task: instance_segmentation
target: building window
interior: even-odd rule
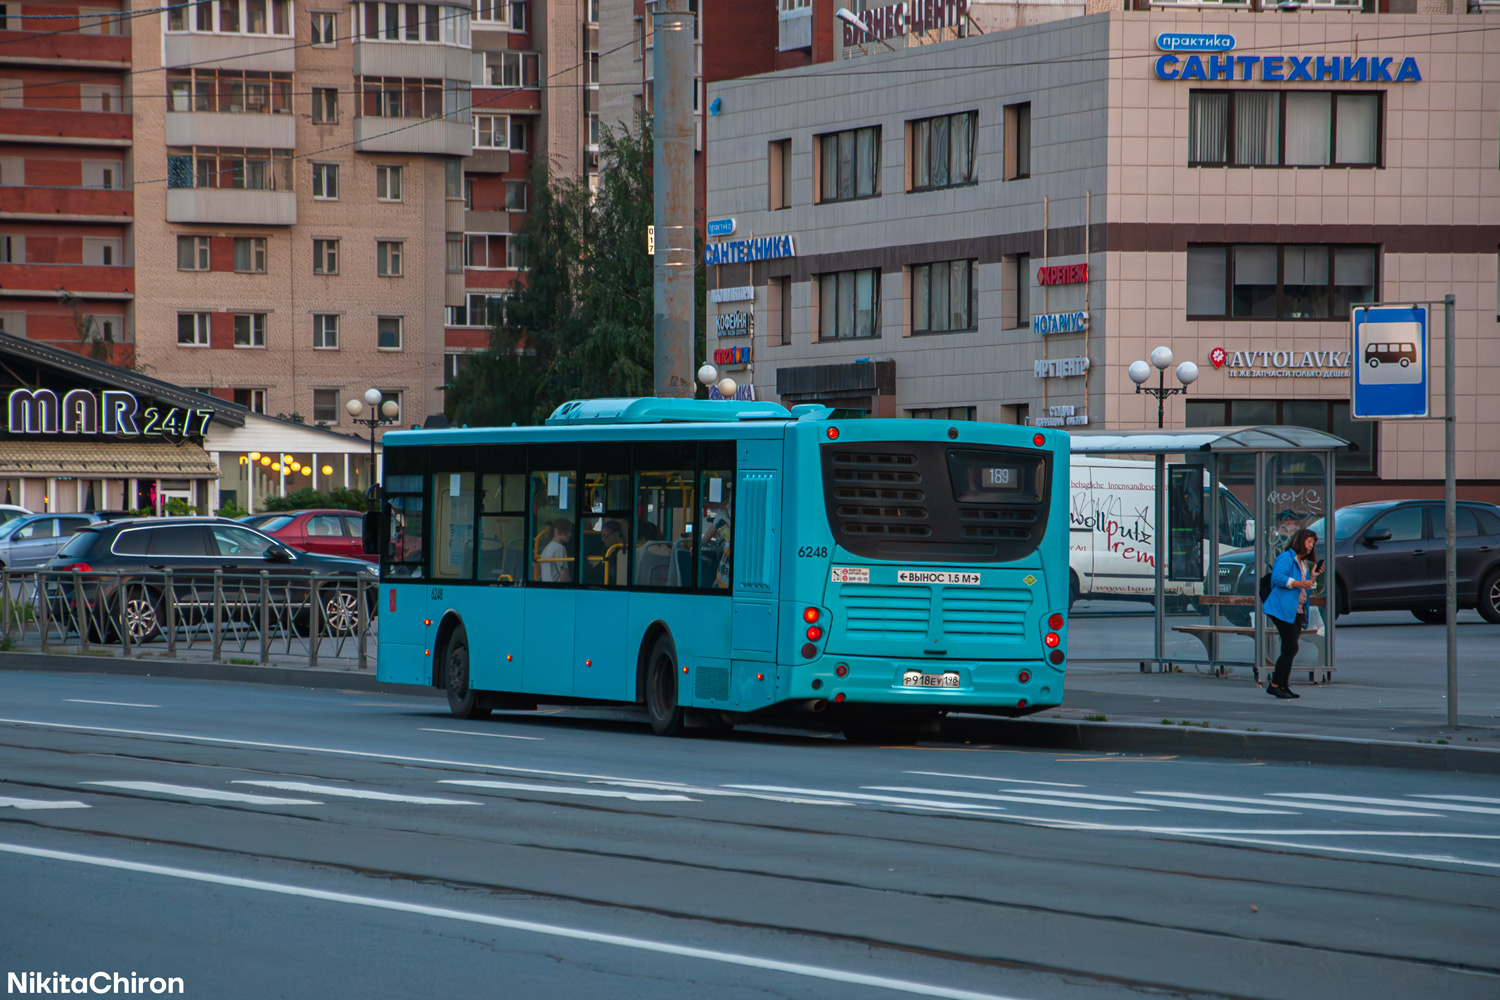
[[[377,272],[379,276],[388,276],[393,277],[402,275],[402,263],[403,243],[399,241],[377,241]]]
[[[500,269],[508,267],[507,256],[507,236],[499,234],[481,234],[466,234],[465,267],[477,269]]]
[[[312,165],[313,177],[313,198],[319,200],[338,200],[339,194],[339,168],[337,164],[315,163]]]
[[[262,388],[236,388],[234,392],[234,402],[249,409],[254,412],[263,414],[267,412],[267,391]]]
[[[539,86],[539,53],[510,50],[508,51],[475,53],[482,58],[482,70],[475,82],[476,86],[535,89]]]
[[[953,407],[923,408],[911,409],[907,412],[911,418],[918,419],[953,420],[961,420],[972,421],[976,419],[976,406],[955,406]]]
[[[233,244],[233,264],[235,272],[248,273],[267,273],[267,240],[263,237],[235,237]]]
[[[463,166],[461,161],[456,159],[446,160],[444,166],[445,199],[459,199],[464,197],[464,189]]]
[[[337,42],[337,15],[333,13],[324,13],[314,12],[311,16],[311,45],[315,47],[334,47]]]
[[[167,6],[169,32],[196,32],[292,36],[291,0],[206,0],[200,3]]]
[[[509,238],[506,242],[506,265],[507,269],[523,270],[527,268],[520,241]]]
[[[450,233],[445,233],[445,272],[451,274],[461,274],[465,265],[465,239],[463,233]]]
[[[879,295],[880,273],[878,269],[864,269],[819,275],[819,339],[824,340],[879,337]]]
[[[847,200],[878,195],[880,127],[874,126],[818,136],[820,176],[820,202]]]
[[[590,112],[588,115],[588,134],[587,145],[596,149],[600,141],[600,115],[596,112]]]
[[[356,80],[359,97],[356,106],[361,116],[383,118],[443,118],[464,123],[469,122],[470,82],[466,80],[363,76]]]
[[[1187,316],[1191,319],[1224,319],[1279,320],[1287,319],[1346,320],[1352,305],[1374,301],[1377,293],[1377,252],[1374,246],[1349,246],[1244,244],[1240,245],[1189,245],[1187,252]]]
[[[912,305],[911,328],[913,333],[958,331],[972,329],[973,276],[974,262],[968,259],[912,266],[911,270],[912,280]]]
[[[1309,91],[1229,91],[1193,90],[1189,102],[1189,166],[1379,166],[1382,161],[1381,93],[1344,93]]]
[[[175,112],[206,112],[236,114],[289,114],[293,112],[291,74],[225,69],[199,69],[169,70],[168,74],[169,110]]]
[[[1030,177],[1031,145],[1031,102],[1025,102],[1006,106],[1004,110],[1004,181],[1023,179]]]
[[[338,389],[313,389],[313,422],[319,424],[338,424],[341,409]]]
[[[196,313],[177,313],[177,342],[179,346],[196,347],[210,347],[210,314],[202,312]]]
[[[510,117],[505,115],[475,114],[474,119],[474,147],[480,149],[508,149],[510,136]]]
[[[327,87],[313,87],[312,92],[313,107],[312,118],[313,123],[330,124],[337,123],[339,119],[339,105],[337,88]]]
[[[966,112],[909,122],[909,161],[911,165],[910,190],[919,191],[964,185],[974,182],[975,147],[977,126],[977,112]]]
[[[1350,417],[1349,402],[1300,399],[1188,400],[1184,414],[1186,427],[1209,427],[1275,425],[1300,426],[1327,432],[1350,441],[1355,448],[1336,452],[1335,469],[1339,476],[1373,476],[1376,471],[1378,421],[1355,421]],[[1226,456],[1220,467],[1225,482],[1254,483],[1253,456]],[[1309,462],[1310,456],[1288,455],[1281,458],[1282,462]],[[1312,459],[1307,472],[1321,478],[1321,470]],[[1296,475],[1296,470],[1284,468],[1280,471]]]
[[[529,208],[529,186],[528,182],[508,181],[505,184],[505,206],[508,211],[526,212]]]
[[[511,151],[523,152],[528,149],[529,129],[529,122],[521,118],[512,117],[510,121],[510,135],[509,142]]]
[[[377,324],[377,346],[379,350],[388,351],[398,351],[403,349],[403,317],[379,317]]]
[[[339,336],[340,324],[340,317],[336,314],[314,314],[313,319],[313,348],[320,350],[338,350],[340,346]]]
[[[266,344],[266,323],[267,315],[263,313],[255,314],[237,314],[233,316],[234,336],[234,347],[239,348],[264,348]]]
[[[439,43],[467,48],[470,44],[470,13],[469,8],[431,4],[368,2],[353,5],[354,33],[369,41]]]
[[[1019,254],[1012,258],[1010,270],[1011,283],[1014,290],[1014,294],[1009,312],[1013,313],[1014,327],[1024,327],[1030,323],[1030,254]]]
[[[168,169],[167,186],[174,189],[187,188],[291,191],[293,151],[289,149],[251,149],[220,147],[168,148]]]
[[[377,166],[377,199],[381,201],[397,202],[402,201],[402,179],[403,168],[399,166]]]
[[[313,239],[313,273],[321,275],[334,275],[339,273],[338,255],[339,251],[339,239]]]
[[[790,195],[791,139],[783,139],[769,142],[768,145],[769,210],[776,210],[789,208],[791,204]]]
[[[177,268],[183,271],[207,271],[210,267],[210,239],[205,236],[177,236]]]

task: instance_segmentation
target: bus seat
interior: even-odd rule
[[[686,547],[679,543],[676,552],[675,577],[672,581],[672,586],[687,587],[692,586],[692,553],[690,544]]]
[[[481,546],[478,573],[479,579],[486,580],[496,580],[504,572],[505,552],[503,545],[497,540],[485,539]]]
[[[524,570],[524,554],[521,539],[515,539],[506,547],[503,575],[508,576],[513,581],[521,578]]]
[[[616,542],[604,553],[602,564],[604,569],[603,582],[607,587],[611,585],[618,586],[623,585],[626,581],[622,579],[611,580],[618,558],[623,552],[625,548],[624,543]]]
[[[596,531],[584,531],[581,536],[580,554],[581,558],[581,577],[583,582],[589,584],[602,584],[604,580],[604,573],[602,565],[603,544],[600,533]]]
[[[669,565],[671,553],[671,544],[661,541],[653,541],[640,546],[637,551],[635,581],[636,585],[653,586],[666,586],[668,582]]]

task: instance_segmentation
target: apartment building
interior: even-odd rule
[[[484,348],[499,303],[525,278],[513,238],[528,216],[533,165],[542,157],[556,174],[580,177],[597,170],[597,0],[534,0],[416,3],[225,0],[132,12],[120,4],[0,3],[0,329],[138,368],[151,376],[268,413],[351,430],[344,403],[372,386],[400,400],[405,424],[442,411],[442,390],[467,352]]]
[[[129,364],[133,358],[132,198],[129,191],[132,124],[126,100],[129,91],[130,41],[116,3],[8,3],[0,4],[0,331],[83,352],[95,358]]]
[[[1500,334],[1500,37],[1485,6],[1394,15],[1327,3],[1280,11],[1228,5],[1117,9],[923,45],[846,48],[848,59],[709,85],[708,217],[734,220],[735,234],[708,246],[710,356],[759,398],[824,403],[882,415],[1124,428],[1154,426],[1158,402],[1135,391],[1127,370],[1161,344],[1199,367],[1199,380],[1165,405],[1166,425],[1297,424],[1333,432],[1357,445],[1339,458],[1340,500],[1442,494],[1442,421],[1351,419],[1350,375],[1350,305],[1370,301],[1425,302],[1456,295],[1457,472],[1464,495],[1500,501],[1500,372],[1493,347]],[[1441,411],[1443,349],[1439,308],[1429,346],[1435,414]],[[871,26],[910,23],[916,0]]]

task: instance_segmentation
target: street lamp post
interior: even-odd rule
[[[372,510],[376,509],[377,494],[375,468],[376,429],[382,424],[397,422],[400,417],[400,404],[394,399],[383,399],[383,395],[379,389],[371,388],[364,393],[363,402],[358,398],[347,400],[346,409],[355,423],[369,428],[370,439],[370,481],[367,491],[367,507]],[[362,417],[367,403],[370,409],[370,417]]]
[[[1158,429],[1164,428],[1164,402],[1166,398],[1180,393],[1185,394],[1188,386],[1198,378],[1198,369],[1195,363],[1186,361],[1178,365],[1175,374],[1181,386],[1165,387],[1165,370],[1172,365],[1173,353],[1168,347],[1160,346],[1152,351],[1150,363],[1139,360],[1130,365],[1128,372],[1130,378],[1135,384],[1137,394],[1144,392],[1153,396],[1158,400]],[[1158,370],[1158,387],[1151,387],[1143,385],[1149,378],[1152,365]]]

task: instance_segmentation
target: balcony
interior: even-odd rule
[[[295,192],[283,190],[259,190],[228,188],[174,188],[167,191],[167,222],[177,223],[235,224],[265,226],[288,226],[297,223],[297,204]]]
[[[281,72],[294,72],[298,47],[290,36],[170,32],[164,35],[164,66],[168,68],[192,66],[196,67]]]
[[[779,12],[779,28],[778,51],[787,51],[812,48],[812,6],[793,10]]]
[[[132,127],[130,114],[45,109],[8,108],[0,119],[0,140],[15,142],[41,142],[49,144],[127,146],[131,145]]]
[[[47,187],[0,187],[0,217],[31,221],[66,220],[88,222],[130,222],[133,210],[133,193],[129,191]]]
[[[131,39],[127,36],[84,35],[73,32],[53,33],[46,31],[0,31],[0,47],[8,65],[42,64],[59,67],[128,69],[131,61]]]
[[[294,149],[296,145],[296,116],[289,114],[187,112],[167,112],[165,116],[166,145],[170,147],[203,146]]]
[[[355,151],[378,153],[405,153],[458,156],[468,156],[472,153],[473,128],[469,122],[456,122],[444,119],[357,117],[354,121]]]
[[[73,292],[87,298],[110,299],[131,299],[134,294],[134,271],[133,267],[74,264],[43,263],[26,263],[22,264],[0,264],[0,296],[36,295],[43,296],[55,296],[61,291]]]
[[[387,42],[357,39],[353,47],[353,75],[437,79],[469,80],[473,72],[470,49],[441,43]]]

